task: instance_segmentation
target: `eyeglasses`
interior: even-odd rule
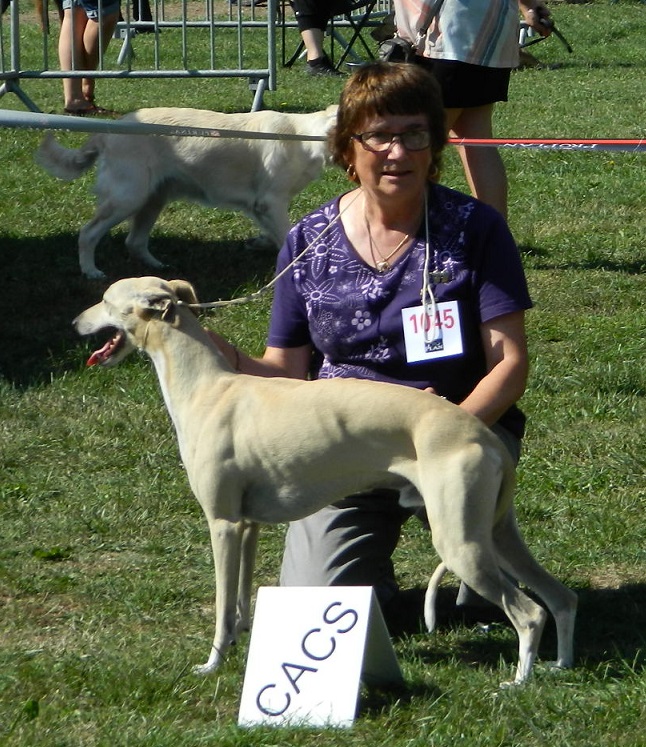
[[[382,131],[372,131],[352,135],[352,138],[360,143],[365,150],[376,153],[389,151],[397,138],[405,150],[414,151],[420,151],[429,147],[431,143],[430,131],[423,129],[413,129],[398,133],[394,133]]]

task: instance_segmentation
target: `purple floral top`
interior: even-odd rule
[[[429,217],[430,271],[445,272],[445,278],[431,286],[438,304],[456,300],[461,326],[462,354],[411,363],[407,359],[402,309],[420,307],[425,251],[424,221],[409,249],[383,274],[362,261],[349,241],[339,219],[339,198],[308,215],[292,228],[279,255],[277,269],[279,273],[311,243],[311,247],[276,284],[268,341],[269,346],[286,348],[311,344],[315,352],[312,367],[312,378],[352,377],[392,382],[422,389],[430,386],[455,403],[464,399],[486,372],[480,329],[481,323],[506,314],[532,307],[519,253],[503,218],[494,210],[471,197],[437,184],[429,188],[428,209]],[[517,435],[522,436],[525,417],[514,406],[499,421]]]

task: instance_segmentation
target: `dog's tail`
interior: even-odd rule
[[[53,176],[63,180],[70,181],[78,178],[94,165],[100,153],[99,142],[100,135],[91,137],[78,149],[70,149],[63,146],[55,139],[52,133],[47,132],[34,156],[36,163]]]
[[[440,584],[443,578],[449,570],[444,562],[440,562],[433,574],[429,582],[425,596],[424,609],[424,619],[428,632],[433,632],[436,626],[436,619],[437,621],[436,611],[437,597]]]

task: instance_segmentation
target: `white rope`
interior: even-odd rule
[[[296,263],[302,259],[305,255],[323,236],[327,234],[358,197],[362,190],[357,188],[347,204],[334,218],[289,264],[268,283],[258,290],[248,295],[232,299],[201,303],[190,304],[180,301],[179,304],[194,309],[200,308],[202,309],[217,308],[246,303],[258,299],[270,290]]]

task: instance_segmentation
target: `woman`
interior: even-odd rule
[[[447,128],[455,138],[493,138],[492,118],[496,102],[507,101],[511,70],[519,65],[519,9],[528,25],[545,37],[551,33],[550,13],[543,0],[468,0],[394,0],[395,18],[398,34],[418,46],[419,59],[429,64],[441,87],[445,109]],[[507,179],[504,164],[497,149],[488,147],[460,147],[459,151],[466,177],[473,195],[493,206],[507,218]],[[423,25],[430,7],[439,8],[427,34],[418,41],[418,31]]]
[[[502,217],[487,205],[436,183],[445,136],[442,103],[435,79],[421,66],[376,62],[359,69],[348,81],[341,96],[336,129],[330,138],[333,155],[357,187],[305,217],[290,232],[278,258],[278,270],[284,273],[276,286],[267,346],[262,360],[251,359],[220,339],[220,345],[232,364],[245,373],[299,378],[346,377],[373,379],[419,388],[448,398],[493,427],[517,459],[525,420],[514,404],[524,391],[528,367],[523,314],[531,305],[518,252]],[[372,585],[385,606],[398,592],[391,560],[403,524],[420,506],[401,505],[397,492],[377,489],[366,495],[353,496],[289,526],[281,577],[282,585]],[[427,265],[429,308],[435,304],[437,322],[424,332],[425,316],[420,297]]]

